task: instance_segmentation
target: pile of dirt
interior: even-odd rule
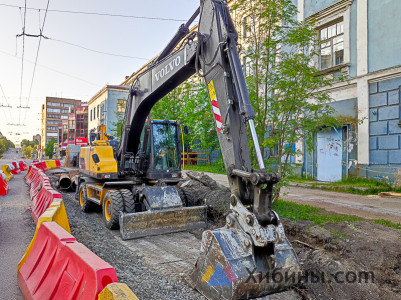
[[[303,274],[302,282],[294,288],[303,299],[400,299],[401,291],[401,231],[367,221],[351,223],[346,222],[337,224],[328,223],[323,226],[316,226],[312,222],[300,220],[295,223],[291,219],[281,218],[286,234],[298,256]],[[214,222],[213,227],[218,227],[225,223],[225,215],[229,209],[230,190],[220,185],[207,175],[197,172],[187,172],[189,179],[180,184],[180,193],[184,194],[189,205],[208,205],[208,219]]]
[[[333,224],[329,222],[323,226],[314,226],[312,222],[306,221],[299,221],[295,223],[287,219],[282,219],[286,233],[296,252],[301,265],[304,277],[296,289],[304,299],[400,299],[401,291],[401,231],[367,221],[363,222]]]
[[[208,220],[216,224],[220,225],[225,222],[225,216],[229,209],[230,205],[230,196],[231,194],[230,189],[219,184],[210,177],[209,176],[199,172],[186,172],[189,179],[179,183],[178,188],[179,193],[186,206],[208,205]]]

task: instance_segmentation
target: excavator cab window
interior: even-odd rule
[[[154,170],[175,170],[180,168],[180,164],[179,151],[176,149],[179,149],[177,128],[176,124],[171,124],[168,122],[163,123],[156,123],[152,124],[153,129],[154,163]]]

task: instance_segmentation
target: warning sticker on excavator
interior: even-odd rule
[[[213,81],[212,79],[208,85],[209,93],[211,101],[212,100],[216,98],[216,94]]]
[[[221,113],[218,102],[217,103],[217,98],[214,86],[213,80],[211,80],[208,85],[208,88],[212,106],[213,111],[216,124],[219,133],[220,131],[221,133],[221,129],[223,121],[221,115]]]

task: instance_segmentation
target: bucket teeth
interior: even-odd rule
[[[120,216],[120,233],[123,240],[132,239],[148,236],[183,231],[197,228],[206,227],[207,219],[206,211],[207,207],[205,206],[199,206],[195,207],[183,207],[170,209],[166,209],[154,211],[149,211],[133,213],[122,213]]]
[[[247,299],[260,297],[283,290],[299,282],[300,276],[300,269],[298,260],[294,251],[287,239],[280,243],[271,244],[267,247],[255,247],[242,243],[235,232],[230,229],[223,228],[215,230],[203,232],[202,240],[201,253],[193,269],[186,278],[189,284],[209,299]]]

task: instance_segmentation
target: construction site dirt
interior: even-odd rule
[[[263,299],[399,299],[401,295],[401,230],[387,227],[369,221],[332,224],[328,223],[322,226],[318,226],[309,221],[300,220],[295,223],[289,219],[281,218],[287,235],[296,252],[302,268],[302,279],[300,283],[281,293],[272,295]],[[82,212],[73,193],[62,192],[73,235],[97,255],[109,263],[116,269],[119,281],[127,284],[140,299],[205,299],[201,294],[191,288],[185,281],[185,275],[193,266],[200,250],[202,229],[123,241],[118,231],[110,231],[104,225],[100,210],[87,214]],[[186,203],[190,205],[208,204],[208,230],[224,226],[225,216],[229,208],[230,190],[204,174],[191,173],[187,179],[179,184],[179,193]],[[285,280],[270,277],[265,274],[251,274],[248,280]]]

